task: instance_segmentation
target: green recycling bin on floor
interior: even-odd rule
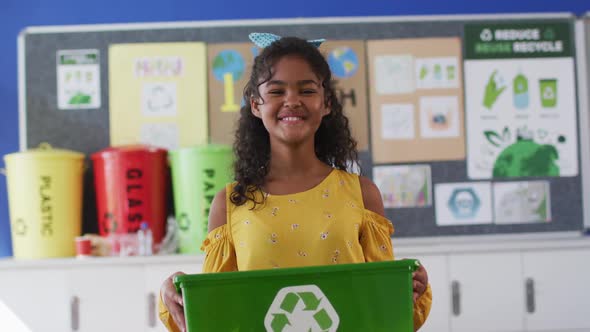
[[[240,272],[229,272],[176,276],[174,283],[183,296],[188,332],[215,332],[219,331],[238,332],[336,331],[343,332],[369,331],[374,332],[413,332],[412,272],[420,265],[415,259],[395,261],[296,268],[289,268]]]
[[[174,202],[176,219],[179,227],[179,253],[201,253],[200,247],[208,232],[208,215],[211,202],[216,193],[224,188],[226,184],[232,181],[232,171],[233,153],[230,146],[220,145],[205,145],[194,147],[177,149],[169,152],[172,178]]]

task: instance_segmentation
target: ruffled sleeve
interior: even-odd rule
[[[174,321],[168,309],[164,303],[161,295],[160,293],[158,304],[158,309],[159,317],[161,321],[169,332],[180,332],[179,328],[178,327]]]
[[[370,262],[392,260],[394,259],[391,237],[394,231],[392,223],[381,215],[365,209],[363,215],[363,219],[360,228],[359,240],[363,251],[366,262]]]
[[[237,264],[235,248],[228,229],[227,224],[216,228],[209,233],[201,248],[206,254],[203,266],[203,273],[237,271]]]
[[[423,325],[427,318],[430,312],[432,303],[432,291],[429,283],[427,286],[427,288],[423,294],[418,298],[414,305],[414,312],[413,316],[414,324],[414,330],[416,331]]]
[[[394,232],[394,228],[392,224],[389,220],[382,216],[369,210],[364,210],[362,223],[360,229],[360,236],[359,240],[363,251],[366,262],[394,260],[394,256],[391,236]],[[426,290],[417,300],[414,304],[414,312],[413,316],[414,324],[414,329],[417,330],[424,324],[430,312],[432,301],[432,292],[429,284]]]
[[[201,248],[206,254],[203,266],[203,273],[233,271],[237,271],[237,264],[235,250],[231,237],[228,234],[229,231],[227,225],[223,225],[211,231],[203,243]],[[158,307],[159,307],[159,317],[169,332],[179,332],[179,330],[163,301],[160,295]]]

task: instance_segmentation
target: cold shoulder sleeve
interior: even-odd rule
[[[158,304],[158,315],[161,321],[169,332],[180,332],[180,330],[174,321],[168,309],[164,303],[162,299],[162,295],[160,293]]]
[[[359,239],[364,255],[366,262],[394,260],[394,256],[391,236],[394,232],[394,228],[392,224],[389,220],[382,216],[369,210],[364,209],[362,224],[361,223]],[[417,330],[424,324],[429,314],[432,302],[432,292],[429,284],[426,290],[417,300],[414,304],[414,312],[413,316],[414,324],[414,329]]]
[[[366,262],[382,261],[394,259],[391,237],[394,231],[392,223],[381,215],[365,209],[363,215],[363,219],[360,228],[359,240],[363,251]]]
[[[201,248],[206,254],[203,266],[203,273],[237,271],[237,264],[235,248],[231,236],[229,227],[226,224],[216,228],[209,233]]]

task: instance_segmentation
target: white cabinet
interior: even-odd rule
[[[451,327],[453,332],[493,332],[524,331],[523,319],[524,311],[524,293],[523,286],[521,256],[519,252],[500,253],[462,254],[450,254],[449,259],[449,267],[452,304]]]
[[[159,321],[157,308],[160,288],[164,280],[172,274],[179,271],[189,274],[201,273],[202,268],[202,264],[196,262],[193,264],[189,263],[177,264],[168,264],[150,265],[145,267],[145,289],[144,287],[145,308],[147,308],[146,327],[145,331],[150,332],[166,332],[164,325]]]
[[[525,322],[527,331],[565,331],[569,329],[577,329],[590,330],[590,250],[562,250],[527,252],[523,252],[523,262],[525,281],[527,288],[527,309]]]
[[[64,271],[45,269],[15,268],[17,269],[0,269],[0,299],[2,310],[10,310],[10,312],[0,313],[0,331],[14,331],[9,327],[14,326],[14,322],[9,322],[8,317],[18,319],[32,331],[70,331],[70,315],[69,298],[66,285]],[[3,324],[11,324],[6,326]]]
[[[450,332],[450,294],[448,276],[447,259],[447,255],[421,255],[417,257],[427,270],[430,284],[433,294],[431,311],[427,320],[420,330],[420,332]]]
[[[73,331],[80,332],[129,331],[140,331],[144,329],[146,318],[144,300],[144,276],[142,267],[135,265],[127,266],[83,266],[70,269],[67,274],[69,292],[73,308]]]

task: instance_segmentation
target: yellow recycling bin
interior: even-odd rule
[[[80,235],[81,227],[83,178],[84,166],[84,154],[68,150],[54,149],[47,144],[41,144],[38,149],[5,155],[8,196],[12,238],[13,254],[15,258],[42,258],[75,256],[75,237]]]

